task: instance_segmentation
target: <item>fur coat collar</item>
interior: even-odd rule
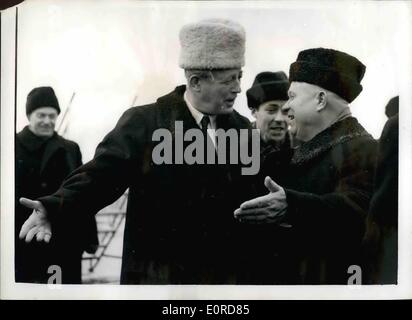
[[[369,137],[373,139],[371,135],[361,126],[355,117],[349,117],[344,119],[333,124],[333,125],[321,132],[309,141],[302,144],[296,149],[292,158],[292,164],[297,165],[302,165],[316,158],[338,145],[359,137]]]

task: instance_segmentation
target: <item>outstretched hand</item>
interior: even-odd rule
[[[31,242],[35,236],[38,242],[43,241],[49,243],[52,235],[52,231],[50,222],[47,217],[47,212],[45,208],[40,201],[35,201],[25,198],[20,198],[19,202],[24,206],[34,210],[30,216],[25,222],[22,227],[19,234],[20,239],[25,239],[26,242]]]
[[[291,225],[282,224],[281,221],[286,213],[287,208],[286,195],[285,190],[269,177],[265,177],[264,184],[269,191],[267,195],[252,199],[241,204],[240,208],[235,210],[234,215],[239,221],[253,223],[277,223],[282,226],[286,227]]]

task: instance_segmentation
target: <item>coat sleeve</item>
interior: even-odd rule
[[[82,156],[79,145],[76,143],[72,141],[68,140],[66,140],[66,148],[67,152],[66,155],[66,159],[68,163],[70,172],[73,171],[82,165]]]
[[[353,240],[360,241],[363,235],[365,226],[365,220],[368,210],[369,204],[373,189],[373,180],[377,146],[376,141],[371,139],[365,143],[358,142],[350,146],[346,151],[346,156],[342,160],[341,167],[337,170],[337,174],[334,188],[330,192],[322,194],[317,194],[309,192],[302,192],[294,190],[286,189],[286,193],[288,208],[286,219],[300,230],[304,230],[306,234],[319,237],[326,235],[331,238],[326,239],[338,238],[342,240],[342,235]]]
[[[72,172],[64,181],[58,191],[51,195],[37,199],[45,206],[51,220],[57,215],[76,214],[83,212],[96,213],[102,208],[114,202],[129,186],[132,178],[137,178],[142,161],[146,139],[147,128],[143,106],[130,109],[124,113],[113,130],[108,134],[98,146],[93,159]]]

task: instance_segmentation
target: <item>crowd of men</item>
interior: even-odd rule
[[[355,57],[335,49],[313,48],[301,51],[290,65],[289,78],[283,71],[259,73],[246,93],[248,105],[256,121],[252,123],[233,108],[236,97],[241,93],[240,83],[245,62],[245,29],[236,22],[222,19],[208,19],[183,26],[179,35],[181,47],[179,65],[184,71],[186,83],[148,105],[133,107],[125,112],[112,130],[97,147],[93,160],[83,165],[78,145],[55,134],[54,123],[60,111],[56,96],[50,87],[35,88],[28,96],[26,108],[30,124],[16,137],[16,249],[15,260],[16,282],[47,282],[47,267],[51,264],[62,265],[63,283],[80,283],[79,260],[84,250],[93,251],[97,244],[94,214],[114,201],[129,188],[123,247],[121,284],[348,284],[351,266],[358,266],[363,270],[362,283],[396,283],[397,187],[397,120],[390,119],[378,144],[351,113],[349,105],[362,91],[361,82],[367,67]],[[228,139],[224,162],[216,152],[206,155],[219,160],[186,162],[174,147],[173,163],[160,163],[153,160],[153,150],[161,143],[152,137],[159,128],[171,132],[170,144],[180,143],[176,136],[189,135],[202,137],[201,151],[185,138],[182,150],[201,153],[211,146],[216,150],[225,137],[217,134],[218,129],[240,136],[242,131],[260,134],[260,153],[251,155],[259,158],[260,170],[256,175],[244,175],[238,162],[231,160],[232,151],[250,147],[250,141],[242,144],[242,139]],[[178,132],[177,122],[183,124],[183,132]]]

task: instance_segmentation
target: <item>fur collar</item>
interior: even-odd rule
[[[292,160],[292,164],[297,165],[301,165],[323,154],[337,145],[342,144],[353,139],[361,137],[368,137],[373,139],[371,135],[360,125],[356,118],[350,117],[337,122],[317,135],[312,139],[296,148]]]

